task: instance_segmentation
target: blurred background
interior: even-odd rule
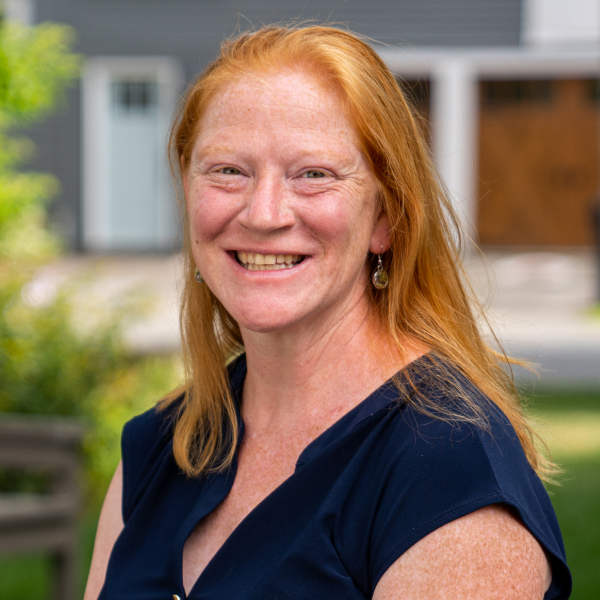
[[[218,52],[219,42],[237,30],[268,23],[311,20],[334,23],[368,36],[406,89],[467,231],[483,251],[466,253],[467,268],[496,336],[507,352],[538,364],[538,375],[515,371],[524,398],[564,473],[558,486],[548,486],[562,526],[575,583],[573,599],[600,599],[600,199],[600,0],[305,0],[301,3],[290,0],[0,0],[0,441],[0,600],[82,597],[100,505],[119,455],[121,425],[181,382],[178,328],[178,216],[165,158],[165,142],[174,107],[187,85]]]

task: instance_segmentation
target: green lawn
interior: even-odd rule
[[[565,471],[560,477],[561,485],[548,487],[562,528],[568,559],[574,578],[573,600],[600,600],[600,391],[592,392],[538,392],[533,402],[533,412],[544,422],[542,431],[550,446],[554,457]],[[18,556],[0,559],[0,600],[48,600],[48,589],[50,574],[48,561],[44,556]],[[80,559],[80,587],[82,595],[91,556],[98,513],[96,508],[87,512],[82,519],[80,529],[81,548]]]
[[[47,600],[51,597],[49,591],[52,584],[52,575],[50,561],[46,555],[19,555],[0,558],[0,600]],[[80,542],[78,587],[80,591],[79,597],[83,597],[84,590],[92,554],[95,533],[99,512],[98,510],[88,510],[81,520],[79,531]]]
[[[569,392],[537,392],[532,411],[546,424],[542,431],[555,459],[565,471],[560,477],[561,485],[548,487],[562,529],[568,561],[572,571],[574,583],[572,600],[600,600],[600,391],[570,393]]]

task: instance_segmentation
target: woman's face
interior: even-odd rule
[[[366,261],[368,250],[379,253],[381,245],[387,248],[387,219],[376,210],[376,180],[358,145],[355,131],[345,116],[338,96],[313,77],[300,71],[263,75],[249,75],[232,84],[214,98],[203,117],[184,182],[195,262],[209,287],[243,329],[261,332],[285,331],[330,319],[334,322],[347,311],[367,301],[365,291],[369,276]]]

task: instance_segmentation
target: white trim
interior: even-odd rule
[[[82,207],[83,217],[83,244],[86,249],[95,250],[102,250],[110,246],[110,237],[107,208],[108,183],[106,175],[108,168],[108,142],[107,137],[109,108],[108,85],[110,74],[109,69],[100,61],[91,60],[86,63],[83,74],[82,95],[82,112],[83,116],[82,139],[83,154],[82,167],[83,203]]]
[[[438,169],[449,191],[464,230],[471,238],[476,235],[475,179],[478,143],[477,129],[478,111],[478,93],[476,77],[465,61],[448,59],[437,64],[432,76],[430,111],[431,120],[435,125],[432,129],[432,138],[435,157]]]
[[[527,45],[566,45],[598,43],[600,39],[600,0],[522,0],[521,41]]]
[[[115,77],[123,76],[129,78],[156,78],[159,91],[160,139],[158,144],[166,150],[166,138],[171,116],[183,83],[183,73],[177,60],[166,57],[94,57],[86,61],[83,72],[82,99],[83,112],[82,145],[83,150],[82,173],[83,242],[86,249],[96,251],[111,250],[108,208],[108,138],[110,101],[110,81]],[[172,242],[172,230],[166,225],[171,217],[167,212],[171,201],[172,187],[167,176],[159,184],[157,192],[159,199],[158,205],[165,214],[159,215],[158,222],[164,226],[157,231],[156,247],[166,247]]]
[[[579,78],[596,78],[600,76],[600,53],[597,47],[592,45],[585,47],[559,49],[553,48],[511,47],[507,48],[384,48],[377,50],[392,72],[407,79],[430,79],[432,136],[436,162],[441,175],[447,186],[453,203],[467,233],[472,236],[476,233],[477,212],[476,191],[476,181],[478,150],[477,144],[478,102],[478,79],[535,79],[568,77]]]
[[[11,22],[17,22],[27,26],[31,26],[35,24],[36,10],[36,5],[35,0],[4,0],[3,4],[0,0],[0,5],[3,5],[5,20]]]
[[[591,45],[586,47],[565,49],[547,48],[504,47],[492,48],[451,48],[440,47],[430,48],[426,47],[414,48],[386,48],[378,49],[379,54],[393,72],[403,77],[412,78],[428,78],[440,63],[449,59],[464,62],[479,79],[526,78],[596,77],[600,74],[600,53],[597,47]]]

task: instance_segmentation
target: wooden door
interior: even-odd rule
[[[478,227],[480,243],[497,245],[568,246],[593,244],[591,201],[598,188],[598,173],[599,115],[595,82],[588,80],[554,80],[556,81],[481,82],[479,166],[478,173]]]

